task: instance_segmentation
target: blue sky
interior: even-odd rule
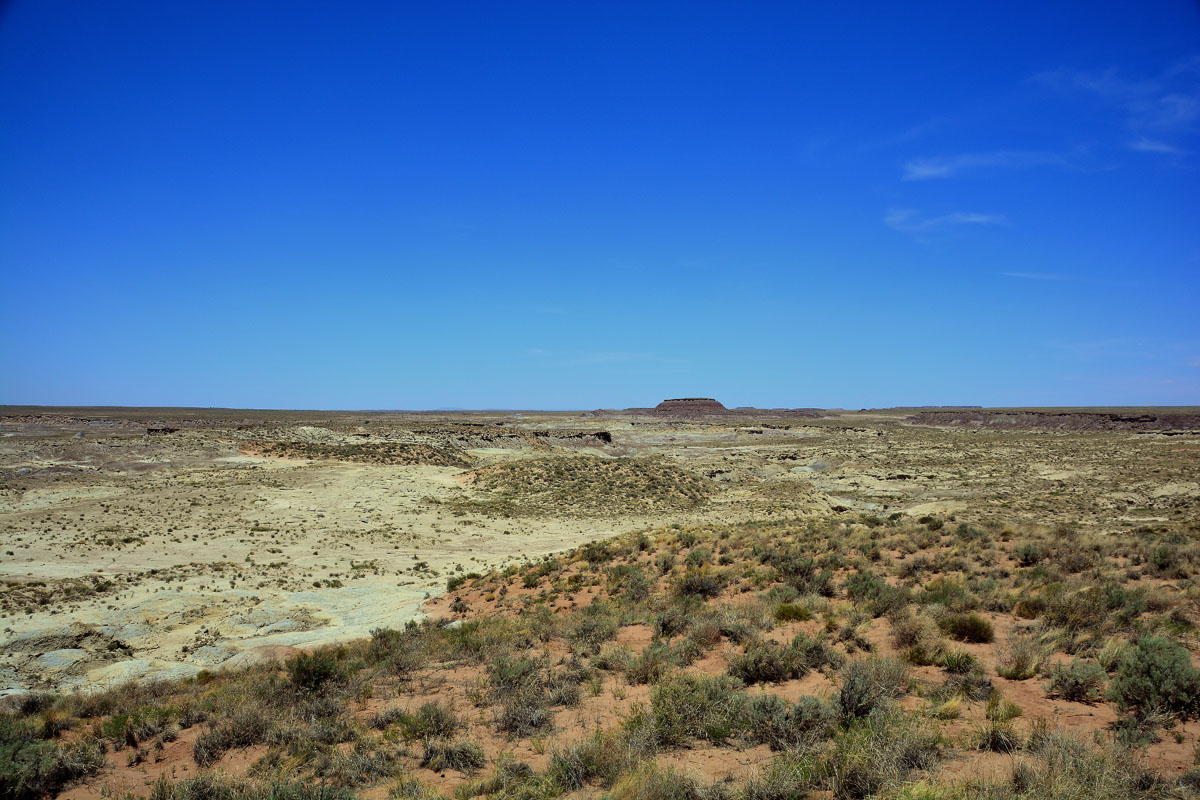
[[[712,395],[731,405],[787,406],[1200,404],[1200,6],[1194,3],[474,3],[69,2],[14,0],[0,15],[0,403],[184,405],[313,408],[586,408],[646,405],[671,396]]]

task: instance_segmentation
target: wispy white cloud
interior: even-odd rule
[[[1129,148],[1141,152],[1181,156],[1188,151],[1168,140],[1195,134],[1200,127],[1200,54],[1174,64],[1156,76],[1130,79],[1115,68],[1098,71],[1059,69],[1039,74],[1034,78],[1042,84],[1064,92],[1078,92],[1089,95],[1102,104],[1118,110],[1124,114],[1126,127],[1136,135],[1126,143]]]
[[[1040,166],[1069,166],[1069,158],[1059,153],[1036,151],[990,151],[992,152],[968,153],[944,156],[934,156],[911,159],[904,164],[903,180],[909,181],[947,178],[965,171],[983,168],[1022,169]]]
[[[1140,137],[1128,142],[1128,148],[1142,152],[1176,155],[1183,155],[1189,152],[1184,149],[1163,141],[1144,137]]]
[[[936,216],[926,216],[912,208],[889,208],[883,220],[886,225],[897,231],[919,237],[949,230],[960,226],[983,225],[1007,225],[1007,220],[1003,215],[997,214],[969,212],[957,212]]]

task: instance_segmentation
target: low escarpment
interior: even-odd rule
[[[1200,431],[1200,413],[1160,411],[1143,413],[1093,412],[1001,411],[961,411],[925,411],[909,417],[905,421],[913,424],[924,425],[1023,430],[1106,431],[1159,432],[1174,431]]]
[[[707,500],[712,490],[711,482],[662,459],[646,458],[605,459],[587,456],[557,456],[523,460],[486,467],[474,472],[470,484],[485,494],[488,507],[512,513],[562,512],[580,514],[616,514],[647,513],[694,508]]]
[[[424,444],[381,442],[369,442],[360,444],[293,441],[265,441],[247,440],[239,444],[239,450],[242,454],[280,458],[293,458],[368,463],[384,465],[424,465],[466,467],[472,464],[471,457],[454,447],[436,447]]]

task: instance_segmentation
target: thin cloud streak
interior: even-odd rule
[[[1029,151],[995,151],[982,153],[967,153],[948,156],[935,156],[911,159],[904,164],[903,181],[914,181],[947,178],[966,171],[984,168],[1025,169],[1040,166],[1069,166],[1068,159],[1061,154],[1051,152]]]
[[[1090,95],[1104,105],[1119,109],[1125,116],[1125,125],[1136,137],[1126,143],[1129,148],[1139,152],[1172,155],[1187,154],[1186,150],[1170,142],[1168,138],[1195,135],[1200,124],[1200,55],[1194,55],[1173,65],[1153,78],[1129,79],[1113,68],[1100,71],[1057,69],[1034,76],[1035,80],[1053,89]]]
[[[957,212],[931,217],[922,216],[917,210],[909,208],[891,208],[886,213],[883,220],[885,225],[900,232],[913,235],[929,234],[967,225],[1005,225],[1009,222],[1003,215],[972,212]]]
[[[1163,141],[1142,137],[1128,143],[1128,147],[1133,150],[1141,152],[1154,153],[1173,155],[1186,155],[1188,151]]]

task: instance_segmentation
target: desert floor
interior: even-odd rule
[[[969,520],[996,518],[1051,527],[1062,522],[1091,533],[1115,534],[1200,519],[1200,436],[1193,431],[913,424],[913,410],[666,417],[645,412],[420,414],[8,408],[0,418],[0,692],[106,686],[142,676],[183,676],[272,658],[302,647],[358,638],[421,615],[422,602],[445,591],[449,578],[563,551],[590,541],[662,525],[787,519],[820,514],[940,515]],[[655,483],[632,503],[585,485],[575,494],[480,483],[488,469],[526,461],[535,472],[559,458],[565,464],[648,459],[704,485],[703,502],[685,503]]]

